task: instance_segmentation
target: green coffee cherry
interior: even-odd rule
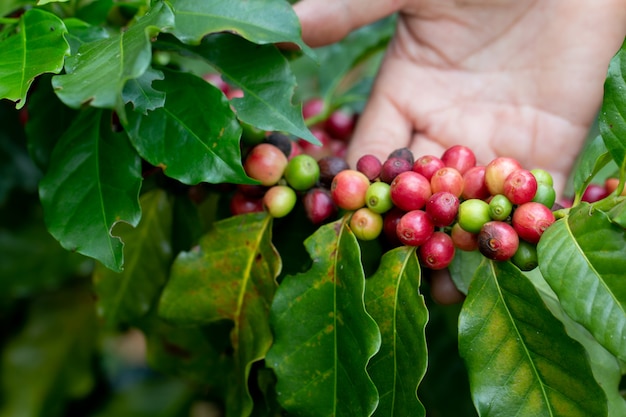
[[[371,183],[366,192],[366,204],[368,208],[377,213],[381,214],[387,212],[394,206],[390,192],[390,185],[381,181]]]
[[[537,249],[535,245],[526,241],[520,239],[518,248],[511,260],[520,270],[524,271],[528,271],[532,270],[537,267],[538,263]]]
[[[495,220],[504,221],[511,213],[513,205],[509,199],[505,196],[501,194],[493,196],[489,204],[489,211],[491,219]]]
[[[479,233],[484,224],[492,220],[490,216],[489,204],[483,200],[477,199],[468,199],[459,204],[458,221],[461,228],[466,231],[472,233]]]
[[[353,213],[350,219],[350,228],[359,240],[367,241],[376,239],[381,233],[383,229],[383,219],[382,215],[373,211],[367,207],[362,207]]]
[[[320,173],[320,168],[315,158],[307,154],[301,154],[290,159],[286,167],[283,175],[288,184],[294,189],[300,191],[305,191],[313,187],[319,179]]]
[[[549,185],[545,183],[539,183],[535,195],[532,200],[533,202],[537,202],[551,209],[556,201],[556,192],[552,185]]]
[[[533,175],[537,181],[538,185],[541,184],[545,184],[551,186],[553,186],[553,179],[551,174],[547,171],[542,169],[537,168],[530,171]]]
[[[297,196],[295,192],[291,187],[284,185],[275,185],[267,190],[263,197],[263,205],[272,217],[279,218],[286,216],[293,210],[297,201]]]

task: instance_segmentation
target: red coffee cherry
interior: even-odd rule
[[[347,210],[356,210],[366,205],[366,193],[370,183],[369,179],[362,173],[355,170],[350,169],[339,172],[334,178],[331,185],[331,195],[336,204],[341,208]]]
[[[398,222],[396,231],[398,238],[402,244],[409,246],[419,246],[426,242],[434,232],[435,226],[427,213],[422,210],[412,210],[403,215]]]
[[[425,210],[431,218],[436,227],[445,227],[451,225],[455,220],[457,216],[460,202],[458,197],[451,193],[446,191],[441,191],[433,194],[428,200],[425,206]]]
[[[353,115],[345,110],[339,109],[332,112],[324,122],[324,128],[331,137],[342,141],[346,141],[350,139],[353,133],[355,125],[355,119]]]
[[[499,261],[504,261],[509,259],[514,255],[518,248],[519,244],[519,238],[512,226],[505,222],[497,221],[493,221],[485,223],[478,235],[478,242],[479,250],[483,255],[489,259]]]
[[[276,184],[282,178],[286,165],[287,167],[288,160],[285,154],[280,149],[273,145],[266,143],[261,143],[252,148],[246,157],[244,164],[244,169],[249,177],[259,181],[262,185],[269,186]]]
[[[428,240],[421,245],[418,249],[418,257],[422,264],[426,267],[433,270],[438,270],[446,268],[453,260],[455,252],[455,248],[451,237],[446,233],[439,231],[435,231]]]
[[[397,232],[397,225],[400,219],[406,212],[396,207],[394,207],[389,211],[383,214],[383,235],[388,246],[393,247],[401,246],[402,244],[398,237]]]
[[[478,250],[478,234],[465,231],[457,222],[452,227],[450,235],[455,247],[461,250],[468,251],[473,251]]]
[[[376,180],[380,176],[382,167],[382,163],[379,158],[371,154],[367,154],[360,157],[357,161],[356,165],[356,169],[361,172],[366,176],[372,181]]]
[[[345,159],[340,157],[334,156],[326,156],[318,160],[317,162],[320,170],[319,179],[320,184],[329,189],[335,176],[341,171],[349,169],[349,166]]]
[[[232,216],[243,214],[255,212],[260,212],[264,211],[263,201],[262,197],[255,196],[251,196],[239,190],[234,192],[231,198],[229,206],[230,212]]]
[[[511,223],[514,229],[522,240],[532,243],[537,244],[541,236],[549,226],[555,222],[555,217],[551,210],[544,205],[536,202],[529,202],[519,206],[514,210]]]
[[[461,197],[464,186],[464,182],[463,177],[459,171],[451,167],[444,167],[434,173],[430,181],[431,188],[433,193],[441,191],[446,191],[451,193],[458,197]]]
[[[380,180],[389,184],[394,180],[397,175],[403,172],[411,171],[413,164],[406,159],[401,157],[391,157],[384,161],[381,168],[380,176]]]
[[[441,159],[435,156],[431,155],[424,155],[415,160],[412,169],[414,171],[421,174],[430,181],[434,173],[440,169],[445,167],[445,165]]]
[[[535,176],[528,170],[524,169],[517,169],[507,176],[503,185],[504,196],[506,196],[511,203],[519,205],[531,201],[534,197],[537,191],[538,183]]]
[[[390,192],[391,198],[394,204],[401,209],[407,211],[420,209],[424,207],[428,199],[432,194],[430,184],[428,180],[420,174],[413,171],[406,171],[397,175],[390,185]]]
[[[329,190],[320,187],[316,187],[307,191],[303,198],[303,204],[307,218],[315,225],[319,225],[336,216],[338,211],[338,208],[333,199]]]
[[[582,195],[581,200],[587,202],[592,203],[603,199],[609,195],[605,186],[593,183],[588,185]]]
[[[464,182],[463,190],[461,197],[466,200],[469,199],[479,199],[484,200],[488,198],[491,194],[485,182],[485,166],[476,166],[467,170],[463,175],[463,184]]]
[[[476,158],[474,152],[468,147],[461,145],[454,145],[442,153],[441,159],[447,167],[451,167],[455,169],[460,173],[463,174],[468,170],[476,165]]]

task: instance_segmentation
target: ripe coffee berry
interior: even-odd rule
[[[264,210],[262,197],[250,196],[239,190],[237,190],[232,196],[230,202],[229,207],[231,215],[236,215],[254,212],[261,212]]]
[[[433,270],[438,270],[446,268],[452,261],[454,257],[455,249],[452,239],[448,234],[439,231],[435,231],[428,240],[418,247],[418,257],[422,264],[426,267]]]
[[[434,232],[435,227],[429,215],[424,210],[413,210],[404,214],[397,223],[396,233],[401,243],[408,246],[419,246],[426,242]]]
[[[365,241],[373,240],[379,237],[383,229],[383,218],[380,214],[373,211],[366,207],[362,207],[354,212],[351,217],[349,222],[350,228],[358,239]]]
[[[465,230],[471,233],[478,233],[484,224],[492,220],[490,216],[489,204],[483,200],[475,199],[464,200],[459,206],[458,217],[458,224]]]
[[[289,160],[284,172],[285,179],[292,188],[298,191],[304,191],[313,187],[318,181],[320,174],[320,169],[316,160],[311,156],[304,154],[300,154]]]
[[[423,175],[427,179],[430,181],[434,173],[440,169],[445,167],[445,165],[441,159],[435,156],[431,155],[424,155],[415,160],[413,165],[412,170]]]
[[[357,161],[356,165],[356,169],[361,172],[365,175],[372,181],[376,180],[380,175],[382,167],[382,163],[379,158],[371,154],[367,154],[360,157]]]
[[[380,180],[390,184],[395,178],[399,174],[407,171],[411,171],[413,164],[404,158],[398,157],[392,157],[385,160],[382,165],[380,175]]]
[[[356,210],[366,205],[366,193],[370,183],[369,179],[362,173],[355,170],[350,169],[339,172],[334,178],[331,185],[331,194],[333,199],[339,208],[346,210]]]
[[[399,148],[395,150],[388,155],[388,159],[395,158],[400,158],[404,159],[410,163],[412,166],[414,163],[414,155],[410,149],[406,147],[402,147],[404,148]]]
[[[491,195],[504,194],[504,183],[509,174],[518,169],[522,168],[519,162],[513,158],[507,157],[497,157],[487,164],[485,168],[485,183]]]
[[[431,196],[426,203],[425,208],[426,213],[428,213],[436,227],[445,227],[451,225],[456,219],[460,202],[458,197],[451,193],[446,191],[440,191]]]
[[[394,207],[389,211],[383,214],[383,235],[388,246],[393,247],[401,246],[402,244],[397,235],[397,225],[400,219],[405,213],[404,211],[396,207]]]
[[[485,166],[476,166],[467,170],[463,175],[463,190],[461,197],[466,200],[469,199],[479,199],[484,200],[488,198],[491,194],[485,183]]]
[[[263,198],[263,205],[272,217],[277,218],[282,218],[291,212],[295,206],[297,199],[296,193],[291,187],[284,185],[275,185],[268,189]]]
[[[555,217],[551,210],[542,204],[534,202],[528,202],[517,207],[513,214],[511,223],[520,238],[530,243],[537,244],[541,236],[549,226],[555,222]]]
[[[514,204],[519,205],[531,201],[536,193],[538,184],[534,175],[529,171],[525,169],[517,169],[507,176],[504,182],[503,187],[504,195]]]
[[[431,189],[433,193],[441,191],[446,191],[451,193],[458,197],[461,197],[464,186],[464,181],[460,172],[454,168],[450,167],[444,167],[434,173],[430,180]]]
[[[405,171],[396,176],[390,185],[390,192],[391,198],[394,204],[401,209],[407,211],[420,209],[424,207],[428,199],[432,195],[430,183],[425,177],[413,171]]]
[[[515,230],[508,223],[499,221],[491,221],[483,225],[478,235],[478,242],[479,250],[483,255],[489,259],[499,261],[504,261],[509,259],[514,255],[518,248],[519,244],[519,239]]]
[[[355,123],[355,119],[353,115],[347,111],[339,109],[331,113],[324,123],[324,128],[330,135],[330,136],[339,140],[346,141],[351,137],[354,130]]]
[[[338,211],[337,206],[333,200],[329,190],[319,187],[315,187],[307,191],[303,198],[304,209],[307,217],[315,226],[323,223],[327,220],[334,218]]]
[[[592,203],[603,199],[608,196],[605,186],[597,184],[592,183],[587,186],[582,195],[581,200],[587,202]]]
[[[267,186],[271,186],[277,183],[282,177],[288,162],[286,155],[280,149],[273,145],[268,143],[262,143],[253,147],[248,154],[244,162],[244,169],[249,177],[258,181],[263,185]]]
[[[294,142],[290,137],[282,133],[278,132],[273,132],[265,138],[265,142],[273,145],[280,149],[287,157],[291,157],[292,149]]]
[[[454,145],[442,153],[441,159],[446,166],[454,168],[462,174],[476,165],[476,158],[474,152],[468,147],[461,145]]]
[[[341,171],[349,169],[349,166],[345,159],[337,156],[330,155],[321,158],[317,161],[320,171],[319,180],[320,184],[328,188],[331,186],[333,178]]]
[[[378,182],[371,183],[366,192],[366,205],[373,211],[381,214],[386,212],[393,207],[393,202],[391,198],[390,185],[384,182],[376,181]]]

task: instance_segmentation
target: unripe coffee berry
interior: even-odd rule
[[[318,181],[320,174],[320,169],[316,159],[309,155],[305,154],[301,154],[296,156],[289,160],[284,172],[285,179],[292,188],[298,191],[305,191],[313,187]]]
[[[532,200],[533,202],[537,202],[542,204],[548,208],[552,209],[556,201],[556,192],[553,186],[546,183],[539,183],[535,195]]]
[[[413,171],[405,171],[396,176],[390,185],[391,198],[394,204],[403,210],[408,211],[420,209],[424,207],[428,199],[432,194],[430,183],[425,177]]]
[[[519,239],[515,230],[508,223],[499,221],[491,221],[484,224],[478,235],[479,252],[489,259],[499,261],[505,261],[511,258],[517,250],[519,245]]]
[[[458,219],[458,224],[465,230],[471,233],[478,233],[484,224],[492,220],[490,215],[489,204],[483,200],[475,199],[464,200],[459,206]]]
[[[381,233],[383,229],[383,219],[382,215],[373,211],[366,207],[362,207],[354,212],[351,217],[349,222],[350,228],[359,240],[367,241],[376,239]]]
[[[537,249],[536,245],[523,240],[519,240],[519,245],[517,250],[511,259],[511,262],[518,267],[521,271],[528,271],[532,270],[538,266],[538,258]]]
[[[275,218],[282,218],[291,212],[295,206],[297,199],[296,193],[291,187],[284,185],[275,185],[268,189],[263,198],[263,202],[264,206],[271,216]]]
[[[331,194],[333,199],[339,208],[346,210],[356,210],[366,205],[366,193],[370,183],[369,179],[362,173],[355,170],[350,169],[339,172],[334,178],[331,185]]]
[[[448,234],[439,231],[435,231],[428,240],[418,247],[418,257],[422,264],[426,267],[433,270],[440,270],[448,267],[454,258],[455,248],[452,239]]]
[[[503,221],[507,219],[511,213],[513,208],[513,205],[509,199],[504,195],[498,194],[491,199],[489,203],[489,211],[491,219],[496,220]]]
[[[381,214],[386,212],[394,206],[391,196],[390,189],[390,185],[380,181],[371,183],[366,192],[366,205],[373,211]]]
[[[553,186],[553,178],[551,174],[547,171],[543,169],[535,168],[530,171],[535,177],[538,184],[545,184],[551,186]]]
[[[277,147],[268,143],[262,143],[253,147],[248,154],[244,162],[244,168],[248,176],[260,182],[262,185],[269,186],[275,185],[282,177],[288,162],[287,156]]]

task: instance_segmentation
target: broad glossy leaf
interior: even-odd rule
[[[456,286],[463,294],[467,294],[468,289],[476,270],[484,259],[483,255],[478,251],[464,251],[456,248],[454,259],[448,268],[452,279]]]
[[[232,323],[225,321],[216,322],[203,326],[182,326],[169,323],[155,316],[148,316],[141,320],[139,325],[146,337],[146,358],[150,367],[164,374],[176,376],[225,397],[229,381],[235,369],[229,335],[233,328]]]
[[[569,336],[573,338],[583,345],[589,356],[589,361],[595,378],[603,389],[607,398],[608,417],[621,417],[626,415],[626,400],[620,393],[619,389],[622,373],[619,360],[599,344],[595,338],[581,325],[570,318],[563,310],[556,296],[537,268],[525,275],[532,281],[546,305],[555,317],[563,323]]]
[[[296,44],[305,52],[312,55],[310,48],[302,41],[299,21],[289,3],[283,0],[261,0],[237,2],[225,2],[218,0],[171,0],[175,13],[175,26],[172,32],[178,39],[189,44],[198,44],[205,35],[220,32],[235,33],[257,44],[263,44],[281,42],[291,42]]]
[[[124,85],[123,94],[124,103],[132,103],[135,111],[145,115],[150,111],[164,106],[166,93],[155,90],[152,86],[152,82],[156,80],[161,80],[165,77],[162,72],[149,67],[140,77],[130,80]]]
[[[98,301],[97,306],[99,314],[107,324],[114,326],[134,323],[138,318],[146,314],[155,303],[166,280],[172,256],[171,245],[172,205],[165,191],[156,188],[141,196],[140,201],[142,217],[136,229],[121,223],[114,231],[126,242],[124,271],[117,273],[97,263],[93,276],[94,288]]]
[[[0,2],[0,16],[6,16],[11,12],[16,10],[23,6],[35,3],[35,0],[5,0],[2,2]]]
[[[266,358],[267,366],[274,369],[277,376],[276,390],[280,404],[291,414],[302,416],[369,416],[376,408],[378,401],[377,391],[366,370],[366,364],[379,348],[380,334],[375,323],[364,307],[364,292],[365,278],[361,266],[359,243],[346,224],[347,219],[343,219],[322,226],[304,242],[313,262],[311,269],[303,273],[285,277],[279,287],[272,305],[271,320],[275,340]]]
[[[626,360],[626,283],[624,279],[626,268],[626,230],[609,220],[608,215],[598,210],[594,210],[589,204],[584,203],[571,210],[569,216],[558,221],[546,230],[538,245],[539,267],[545,278],[559,298],[561,304],[568,315],[588,329],[604,347],[622,360]]]
[[[626,199],[617,204],[609,211],[609,215],[612,221],[617,224],[626,229]]]
[[[38,9],[30,9],[22,15],[16,33],[0,42],[0,98],[5,98],[17,102],[18,109],[24,106],[27,92],[35,78],[44,73],[58,73],[62,70],[65,57],[70,53],[69,45],[63,36],[67,31],[63,22],[54,14]]]
[[[426,345],[425,327],[428,320],[428,312],[423,297],[420,293],[421,272],[414,248],[403,246],[386,252],[376,273],[367,279],[365,298],[367,311],[377,323],[381,334],[381,344],[380,349],[370,362],[367,369],[378,390],[380,399],[374,416],[425,416],[425,410],[417,396],[417,388],[426,372],[428,355]]]
[[[126,129],[133,144],[141,156],[154,165],[162,167],[167,175],[187,184],[196,184],[203,181],[213,183],[252,183],[243,170],[239,142],[241,128],[224,95],[216,88],[193,74],[167,71],[164,81],[155,81],[155,88],[165,93],[167,97],[164,107],[158,108],[144,116],[136,112],[128,112],[128,124]]]
[[[104,27],[89,24],[79,19],[73,18],[69,18],[64,20],[68,32],[66,36],[71,49],[71,55],[76,55],[81,46],[86,43],[94,42],[109,38],[110,36],[108,30]]]
[[[60,3],[70,1],[68,0],[38,0],[37,3],[37,5],[45,5],[51,3]]]
[[[232,84],[240,88],[244,93],[243,98],[233,98],[232,103],[240,120],[266,131],[285,131],[319,145],[319,141],[305,126],[300,105],[294,106],[292,101],[296,87],[296,79],[286,58],[272,45],[257,45],[235,35],[225,33],[208,36],[197,46],[186,46],[187,50],[206,60],[222,74]],[[177,44],[168,43],[175,48]]]
[[[604,87],[604,97],[602,107],[599,116],[599,124],[600,132],[608,150],[619,167],[626,159],[626,120],[624,116],[626,113],[626,96],[624,92],[626,85],[626,43],[624,43],[621,49],[613,58],[609,66],[607,78]]]
[[[166,2],[159,2],[126,30],[111,37],[83,44],[76,54],[67,59],[65,67],[66,74],[58,75],[53,78],[53,85],[58,95],[63,102],[70,107],[77,108],[86,103],[94,107],[113,108],[123,113],[122,91],[127,81],[141,76],[148,68],[151,62],[151,37],[162,31],[173,24],[173,12]]]
[[[40,183],[39,192],[45,215],[45,221],[50,232],[65,248],[96,259],[112,270],[121,271],[123,263],[123,242],[111,234],[113,226],[119,222],[125,222],[134,227],[138,224],[141,214],[138,198],[142,180],[140,160],[124,133],[113,133],[110,124],[110,112],[90,109],[81,113],[64,136],[60,138],[53,152],[48,170]]]
[[[582,196],[584,190],[598,172],[611,161],[611,157],[601,136],[597,136],[597,137],[587,142],[581,153],[581,158],[574,171],[574,190],[578,196]]]
[[[459,318],[459,348],[468,368],[473,399],[480,416],[552,416],[574,417],[605,416],[607,412],[606,397],[594,378],[584,348],[576,341],[568,336],[562,323],[553,316],[530,281],[511,263],[497,263],[485,260],[473,280]]]
[[[275,279],[281,271],[281,260],[271,242],[271,232],[272,218],[265,213],[255,213],[250,215],[234,216],[215,223],[213,229],[201,239],[198,246],[190,251],[179,254],[171,269],[171,275],[160,300],[159,313],[162,317],[175,323],[201,325],[223,320],[230,320],[235,324],[230,337],[234,351],[236,371],[236,382],[229,389],[228,415],[247,415],[252,409],[252,401],[247,388],[247,382],[251,365],[255,361],[263,359],[272,342],[272,336],[269,324],[269,309],[276,287]]]
[[[33,300],[24,325],[20,332],[3,347],[1,368],[1,374],[3,401],[0,407],[0,417],[26,416],[63,416],[67,401],[84,398],[91,390],[95,383],[92,369],[97,327],[90,294],[86,291],[75,290],[50,295]]]

